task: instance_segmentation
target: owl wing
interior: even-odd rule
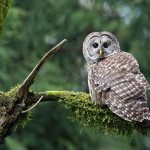
[[[145,94],[147,89],[150,87],[148,83],[142,73],[140,72],[138,63],[137,62],[131,54],[124,52],[122,52],[110,57],[103,62],[96,65],[93,71],[93,81],[95,85],[95,89],[100,93],[104,93],[105,104],[107,104],[111,111],[118,115],[126,120],[131,121],[133,120],[138,121],[142,121],[145,119],[150,119],[150,115],[149,110],[147,106],[147,98]],[[97,74],[94,71],[98,70],[99,67],[99,70]]]

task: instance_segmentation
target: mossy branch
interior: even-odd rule
[[[67,109],[69,110],[69,114],[68,114],[70,119],[79,123],[84,126],[88,126],[95,130],[95,129],[102,133],[106,135],[108,134],[119,135],[125,135],[129,137],[132,135],[133,131],[137,130],[139,132],[142,134],[146,134],[148,131],[150,127],[150,123],[149,121],[145,121],[141,123],[139,122],[129,122],[124,120],[111,112],[108,108],[109,107],[102,107],[98,105],[96,105],[91,102],[89,94],[82,92],[61,91],[60,91],[46,91],[48,92],[38,93],[30,93],[31,95],[29,102],[29,106],[32,103],[36,102],[41,96],[43,96],[42,101],[47,101],[51,102],[56,101],[64,104]]]
[[[142,134],[146,134],[150,127],[150,122],[145,122],[147,121],[140,123],[134,122],[130,122],[126,121],[112,113],[107,107],[101,107],[92,103],[90,99],[89,94],[82,92],[60,91],[46,91],[48,92],[43,92],[39,93],[29,92],[28,94],[28,98],[26,102],[26,106],[30,107],[33,104],[38,101],[40,97],[43,96],[41,103],[46,101],[50,102],[54,102],[63,103],[67,110],[69,110],[68,115],[69,118],[73,121],[75,121],[79,123],[84,126],[88,126],[95,130],[95,129],[104,134],[122,135],[126,136],[131,137],[132,133],[136,130]],[[6,136],[7,136],[19,126],[24,126],[24,123],[28,121],[29,120],[30,112],[26,113],[22,113],[22,107],[18,105],[18,109],[17,113],[12,112],[12,109],[13,105],[16,105],[19,86],[18,86],[5,93],[1,92],[0,95],[0,140],[3,141]]]

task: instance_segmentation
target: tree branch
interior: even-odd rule
[[[26,79],[24,80],[22,84],[14,88],[8,92],[4,93],[2,92],[0,96],[0,137],[0,141],[3,141],[4,138],[12,132],[12,130],[18,126],[18,122],[20,122],[24,123],[24,120],[28,120],[27,119],[28,112],[27,114],[22,113],[30,106],[27,102],[30,98],[29,89],[32,84],[33,84],[34,80],[34,79],[41,68],[48,58],[52,56],[55,52],[57,52],[66,41],[66,39],[65,39],[51,49],[50,51],[46,53],[33,69]],[[33,107],[32,105],[31,109]]]
[[[31,92],[29,97],[28,104],[29,105],[36,102],[42,95],[43,97],[41,102],[46,102],[44,101],[52,102],[56,102],[63,103],[66,108],[69,112],[68,114],[70,119],[79,123],[84,126],[89,126],[93,129],[95,130],[96,129],[101,133],[105,134],[124,135],[131,137],[132,133],[136,130],[142,134],[146,134],[147,132],[150,128],[150,123],[149,121],[145,121],[141,123],[139,122],[129,122],[124,120],[111,112],[108,107],[101,107],[92,103],[90,99],[90,98],[89,94],[82,92],[59,91],[58,91],[46,91],[48,92],[37,93],[33,93]]]

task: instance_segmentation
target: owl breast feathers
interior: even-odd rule
[[[150,121],[150,112],[148,107],[147,106],[147,101],[146,92],[150,87],[148,83],[142,73],[140,72],[138,63],[137,62],[132,55],[126,52],[124,52],[120,51],[120,52],[115,53],[96,63],[90,64],[88,68],[88,81],[89,89],[92,101],[96,103],[97,104],[103,104],[107,105],[112,112],[119,116],[128,121],[132,121],[132,120],[141,122],[146,119]]]

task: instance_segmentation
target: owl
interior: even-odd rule
[[[140,71],[139,66],[135,58],[129,53],[125,52],[120,49],[119,43],[116,37],[112,33],[106,32],[93,32],[88,35],[85,39],[83,43],[83,54],[87,62],[88,82],[89,90],[92,102],[96,104],[103,105],[107,105],[112,112],[125,120],[130,121],[134,121],[141,122],[144,120],[150,120],[150,112],[147,103],[147,99],[146,92],[150,87],[150,86],[144,76]]]

